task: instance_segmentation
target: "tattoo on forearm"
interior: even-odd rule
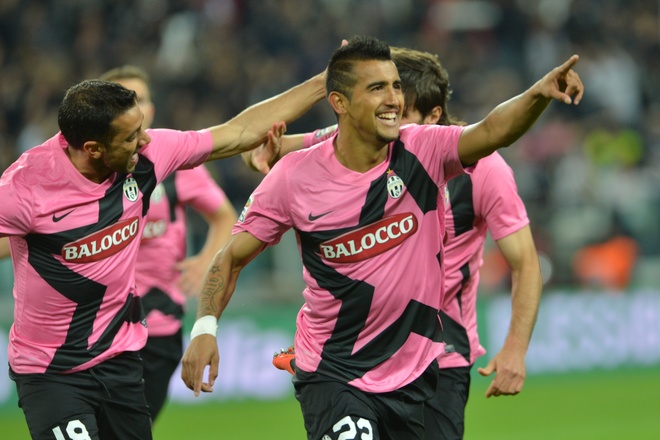
[[[199,300],[199,312],[203,314],[213,314],[215,315],[218,309],[215,299],[216,294],[224,289],[225,285],[225,279],[221,276],[215,276],[221,269],[215,265],[211,267],[209,272],[210,274],[202,290]]]

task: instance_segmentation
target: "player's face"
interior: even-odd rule
[[[138,162],[138,153],[142,147],[151,142],[151,139],[142,126],[143,120],[143,116],[138,106],[135,106],[116,118],[112,124],[115,130],[115,135],[110,143],[106,147],[103,154],[103,164],[110,170],[127,174],[133,172]]]
[[[143,128],[146,129],[150,128],[153,121],[155,110],[148,85],[142,80],[138,78],[130,78],[126,79],[121,79],[114,81],[128,89],[136,92],[138,105],[144,116],[144,120],[142,124]]]
[[[390,61],[382,61],[370,60],[356,63],[355,69],[358,79],[353,89],[347,113],[348,118],[358,130],[366,134],[374,135],[378,142],[388,143],[398,138],[400,125],[400,120],[404,102],[399,75],[395,65]]]

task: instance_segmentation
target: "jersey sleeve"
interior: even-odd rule
[[[26,171],[29,167],[27,163],[24,155],[4,172],[0,178],[0,206],[11,207],[13,209],[0,209],[0,236],[23,236],[28,233],[32,224],[32,211],[33,203],[32,186],[25,183],[23,178]]]
[[[470,171],[470,168],[464,169],[458,156],[458,141],[463,130],[463,126],[421,125],[411,124],[401,127],[400,137],[408,149],[414,152],[422,161],[428,169],[429,175],[437,182],[440,186],[453,177]]]
[[[249,198],[241,213],[232,233],[247,232],[263,242],[273,245],[277,244],[283,234],[293,225],[289,212],[289,193],[287,173],[292,158],[287,155],[265,177]]]
[[[319,129],[314,131],[315,132],[306,133],[303,138],[303,149],[305,149],[331,138],[336,132],[339,126],[335,125],[329,126],[323,129]]]
[[[513,171],[498,153],[494,152],[489,156],[480,160],[477,166],[485,168],[479,173],[474,173],[473,178],[478,179],[475,183],[480,189],[474,192],[478,197],[476,204],[486,222],[488,230],[494,240],[499,240],[519,230],[529,224],[529,221],[524,204],[518,193]]]
[[[180,201],[184,204],[190,206],[200,213],[212,213],[218,210],[227,199],[226,195],[210,174],[208,170],[203,164],[193,169],[179,171],[175,174],[177,191]]]
[[[179,169],[187,169],[192,168],[204,162],[211,153],[213,145],[212,135],[208,130],[192,131],[181,131],[166,129],[150,129],[148,132],[152,139],[150,143],[140,153],[154,163],[157,178],[160,182],[173,172]]]

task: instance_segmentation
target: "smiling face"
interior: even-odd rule
[[[340,108],[335,110],[350,128],[358,132],[363,139],[382,144],[398,139],[401,115],[404,105],[401,83],[396,67],[391,61],[371,60],[369,61],[359,61],[355,63],[354,70],[357,80],[352,89],[350,98],[342,95]]]
[[[138,106],[136,105],[113,120],[112,125],[114,134],[111,140],[99,150],[100,154],[99,159],[105,168],[112,171],[128,174],[134,171],[138,161],[138,153],[140,149],[151,141],[151,139],[142,126],[143,120],[143,116]]]

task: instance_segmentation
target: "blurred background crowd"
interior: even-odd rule
[[[125,64],[134,64],[149,71],[156,110],[155,127],[198,129],[224,122],[251,104],[277,94],[323,70],[332,52],[343,39],[358,34],[370,34],[396,46],[404,46],[437,54],[450,75],[453,93],[448,110],[459,119],[475,123],[497,104],[521,92],[548,71],[576,52],[581,58],[576,68],[585,83],[586,95],[578,107],[553,104],[532,131],[502,153],[514,171],[521,196],[526,204],[538,248],[542,256],[546,287],[585,287],[615,291],[660,284],[660,105],[660,0],[151,0],[1,0],[0,5],[0,173],[24,151],[57,133],[57,107],[67,88],[84,79],[95,78],[107,69]],[[239,212],[262,176],[248,170],[238,158],[208,164]],[[482,285],[484,292],[507,289],[507,270],[493,245],[486,251]],[[289,133],[307,132],[336,122],[327,104],[321,103],[289,128]],[[282,259],[297,259],[295,249],[284,256],[266,258],[258,268],[265,271],[283,270],[285,279],[300,279],[297,264],[282,265]],[[193,246],[204,236],[203,224],[191,216]],[[299,299],[299,290],[290,293]]]

